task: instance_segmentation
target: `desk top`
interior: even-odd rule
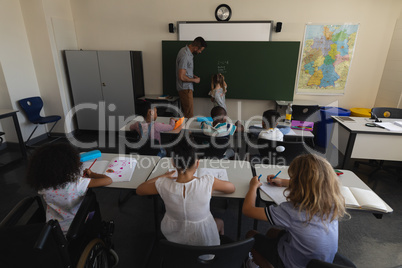
[[[135,189],[142,183],[147,180],[152,171],[157,164],[161,157],[156,156],[136,155],[120,155],[121,156],[130,157],[137,160],[137,164],[135,168],[134,172],[130,181],[126,182],[119,182],[113,183],[105,187],[118,188]],[[110,160],[115,157],[120,156],[117,154],[102,153],[102,156],[97,160]],[[92,161],[94,160],[89,160]]]
[[[230,198],[245,198],[248,191],[249,186],[249,182],[252,177],[252,172],[250,163],[248,161],[228,160],[222,159],[220,160],[202,159],[200,161],[199,168],[217,168],[226,169],[228,175],[229,181],[233,183],[236,188],[235,192],[231,194],[225,194],[217,192],[213,192],[213,196],[218,196]],[[170,157],[165,157],[160,160],[155,168],[149,177],[150,179],[165,173],[170,169],[174,168]]]
[[[367,133],[376,134],[382,134],[401,135],[402,131],[391,131],[377,127],[370,127],[364,125],[367,123],[373,123],[375,119],[371,119],[364,117],[345,117],[350,119],[352,120],[345,120],[344,117],[334,116],[332,116],[333,119],[340,124],[346,128],[351,132]],[[379,119],[383,122],[393,122],[402,120],[402,119],[398,119],[392,118],[394,119],[386,118]]]
[[[299,137],[314,138],[314,134],[310,131],[307,131],[295,129],[290,129],[290,131],[284,136],[293,137]],[[256,125],[260,125],[262,124],[261,120],[243,120],[242,123],[245,132],[248,133],[249,127],[252,126]],[[280,122],[277,124],[283,126],[289,126],[290,128],[290,123]]]
[[[372,189],[367,185],[355,174],[351,171],[347,170],[340,170],[344,173],[338,177],[341,183],[341,185],[349,187],[354,187],[372,191]],[[255,164],[256,175],[262,174],[261,181],[263,178],[265,182],[267,175],[271,174],[275,174],[279,171],[282,171],[278,177],[285,178],[289,178],[288,172],[288,166],[281,166],[283,167],[269,165]],[[261,198],[265,201],[273,201],[266,193],[260,190],[260,194]],[[387,208],[387,213],[394,211],[389,205],[384,202]]]
[[[152,100],[163,101],[174,102],[178,100],[179,98],[179,96],[172,96],[169,98],[158,98],[162,95],[154,94],[149,94],[151,95],[146,95],[142,97],[138,98],[141,99],[145,99]]]
[[[18,110],[8,109],[0,109],[0,115],[1,117],[11,115],[11,114],[19,112]]]
[[[185,122],[182,129],[193,131],[201,131],[201,122],[198,122],[196,117],[194,117],[189,119],[185,118]],[[285,136],[302,137],[313,138],[314,134],[309,131],[305,131],[301,130],[291,129]],[[242,125],[245,126],[245,132],[248,133],[248,127],[257,124],[261,124],[261,121],[255,120],[241,120]],[[138,116],[121,128],[120,131],[130,131],[129,126],[138,121],[144,121],[144,118],[142,116]],[[157,117],[156,122],[160,122],[162,123],[169,124],[171,117]],[[175,133],[180,131],[180,129],[169,131]],[[282,121],[281,125],[289,126],[290,125],[283,122]],[[235,124],[236,120],[231,120],[232,124]]]
[[[121,128],[120,131],[130,131],[130,126],[136,122],[139,121],[141,122],[145,120],[144,119],[142,116],[138,116]],[[172,117],[166,117],[160,116],[162,117],[157,117],[156,122],[164,123],[165,124],[169,124],[170,122],[170,118]]]

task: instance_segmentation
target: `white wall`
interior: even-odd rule
[[[384,70],[376,100],[374,107],[393,107],[402,108],[402,14],[396,23],[393,35]]]
[[[0,64],[2,67],[2,82],[0,87],[1,99],[1,108],[10,108],[16,110],[20,109],[17,103],[18,100],[28,97],[40,95],[39,89],[31,53],[19,1],[11,0],[1,0],[0,5]],[[24,139],[27,139],[34,127],[33,125],[26,121],[25,116],[18,112],[21,129]],[[2,122],[6,135],[6,141],[19,142],[13,129],[12,121],[7,122]],[[39,135],[44,133],[44,129],[42,128],[37,131]]]
[[[305,23],[309,22],[326,24],[351,23],[361,23],[356,43],[354,58],[351,67],[345,95],[341,96],[326,96],[294,95],[295,100],[311,100],[322,105],[337,101],[340,107],[348,108],[357,107],[372,107],[375,101],[395,23],[402,9],[402,1],[385,0],[381,1],[371,0],[339,0],[333,5],[326,1],[310,0],[301,1],[297,0],[280,1],[276,0],[259,0],[251,1],[229,0],[225,3],[231,6],[233,13],[231,20],[271,20],[284,22],[282,32],[272,35],[272,41],[303,41]],[[215,21],[214,12],[220,1],[173,0],[167,1],[147,0],[149,1],[71,0],[72,11],[76,29],[79,49],[120,49],[143,50],[146,94],[158,94],[162,92],[161,40],[176,40],[177,36],[168,32],[168,23],[175,23],[179,21]],[[243,118],[251,115],[259,114],[273,104],[269,101],[242,101],[243,113]],[[195,114],[208,114],[212,104],[208,99],[195,99]],[[228,108],[230,117],[237,117],[237,101],[228,99]]]
[[[61,115],[62,119],[55,127],[54,132],[64,132],[64,116],[71,108],[62,55],[62,50],[67,49],[77,49],[76,38],[69,0],[20,0],[23,15],[25,23],[37,77],[40,90],[40,94],[44,102],[44,115]]]

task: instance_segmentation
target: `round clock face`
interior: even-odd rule
[[[231,10],[229,6],[225,4],[223,4],[218,6],[215,12],[215,16],[218,21],[228,21],[230,19],[231,15]]]

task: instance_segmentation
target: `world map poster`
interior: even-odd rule
[[[346,24],[344,25],[306,25],[305,35],[301,61],[300,62],[297,93],[306,94],[324,94],[339,95],[344,94],[352,59],[359,25]]]

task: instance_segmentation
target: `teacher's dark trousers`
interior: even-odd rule
[[[183,111],[184,117],[188,118],[192,118],[193,116],[193,90],[189,89],[187,90],[180,90],[179,92],[178,90],[180,99],[182,111]]]

